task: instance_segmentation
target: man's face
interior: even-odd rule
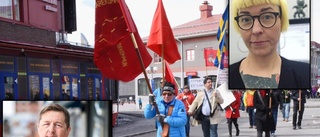
[[[69,132],[70,134],[71,128],[69,127],[68,129],[65,121],[65,117],[63,113],[62,112],[52,111],[48,111],[42,115],[41,119],[38,124],[38,131],[39,137],[68,137]]]
[[[163,91],[162,95],[164,102],[168,103],[172,101],[174,98],[174,96],[172,92],[168,91]]]

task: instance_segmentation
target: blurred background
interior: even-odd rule
[[[42,109],[49,104],[55,103],[63,106],[69,111],[70,115],[70,120],[71,132],[68,137],[106,137],[110,136],[111,122],[111,118],[110,114],[111,110],[111,103],[108,101],[3,101],[3,137],[38,137],[37,132],[37,125],[39,118],[39,114]]]

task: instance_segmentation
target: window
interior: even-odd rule
[[[1,0],[0,11],[0,17],[14,20],[19,21],[20,21],[20,15],[19,4],[19,0]]]
[[[190,49],[185,52],[187,52],[186,57],[187,57],[186,60],[189,61],[194,61],[195,59],[195,51],[192,49]]]
[[[158,54],[154,53],[154,63],[161,63],[162,61],[162,59]]]
[[[139,79],[138,82],[138,96],[145,96],[149,95],[148,87],[147,86],[146,79],[142,78],[143,79]]]

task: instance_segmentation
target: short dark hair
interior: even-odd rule
[[[66,108],[65,108],[58,104],[51,104],[47,106],[41,110],[40,114],[39,121],[41,120],[43,114],[50,111],[62,112],[64,114],[65,118],[65,122],[67,126],[68,129],[70,126],[70,115]]]
[[[209,79],[210,80],[213,82],[212,78],[210,77],[205,77],[204,81],[203,82],[205,85]]]

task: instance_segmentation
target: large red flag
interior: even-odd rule
[[[178,95],[178,86],[176,82],[173,74],[170,68],[168,63],[165,61],[165,78],[166,82],[169,82],[175,85],[175,95]]]
[[[163,52],[164,52],[164,57],[163,57],[168,63],[172,64],[176,61],[180,59],[181,59],[180,53],[179,52],[177,46],[171,27],[167,18],[165,10],[163,6],[162,0],[158,0],[158,5],[156,10],[154,16],[150,33],[148,40],[147,47],[162,57],[162,53]],[[162,51],[162,45],[164,50]]]
[[[126,82],[133,80],[137,76],[144,70],[140,67],[136,65],[139,64],[139,58],[136,52],[134,44],[130,36],[131,33],[133,33],[143,60],[143,64],[147,66],[151,63],[152,59],[141,39],[135,25],[127,6],[126,5],[123,0],[112,0],[108,1],[102,0],[96,0],[96,13],[95,36],[94,62],[104,76],[108,78],[113,79],[120,80]]]

